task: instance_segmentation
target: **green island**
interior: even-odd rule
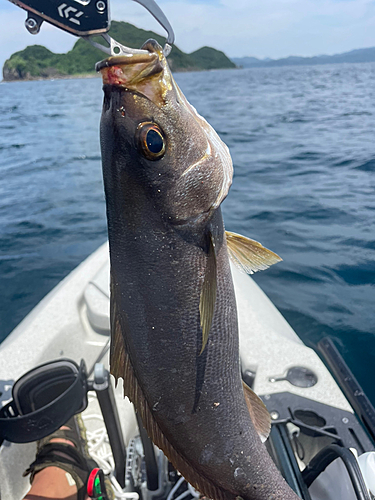
[[[73,48],[69,52],[62,54],[53,53],[45,47],[40,45],[27,46],[24,50],[14,53],[3,65],[3,77],[4,81],[26,80],[69,77],[74,76],[88,76],[95,75],[95,63],[105,58],[103,52],[95,48],[82,39],[78,39]],[[236,68],[235,64],[222,52],[210,47],[203,47],[196,51],[189,54],[183,52],[175,45],[168,60],[173,71],[194,71]],[[164,38],[151,31],[145,31],[125,22],[112,21],[109,33],[115,40],[126,46],[139,49],[148,38],[155,38],[160,44],[164,44]]]

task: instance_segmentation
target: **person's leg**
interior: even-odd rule
[[[37,456],[36,460],[25,473],[32,473],[31,488],[24,498],[24,500],[74,500],[88,498],[82,488],[85,482],[84,478],[88,476],[88,471],[97,466],[88,455],[87,451],[86,438],[82,420],[77,416],[49,437],[39,442]],[[70,475],[71,466],[67,465],[67,461],[73,464],[74,468]],[[78,496],[77,480],[81,489]],[[74,449],[75,453],[71,455],[71,449]],[[75,456],[77,451],[80,457]],[[52,445],[58,443],[56,447]]]
[[[35,474],[30,490],[24,498],[24,500],[77,500],[77,487],[70,474],[68,474],[63,469],[52,466],[46,468]],[[50,439],[51,443],[56,442],[65,443],[69,445],[74,446],[73,442],[60,438]],[[60,430],[67,430],[69,427],[63,426]]]
[[[63,470],[57,467],[49,467],[38,472],[35,476],[30,490],[24,498],[24,500],[77,500],[77,488],[74,482],[71,484],[66,475],[67,473]]]

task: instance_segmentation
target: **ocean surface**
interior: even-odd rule
[[[176,79],[189,100],[215,128],[231,149],[235,170],[233,185],[223,208],[227,229],[252,237],[282,256],[283,262],[255,276],[256,280],[307,344],[314,347],[323,336],[331,336],[374,404],[375,325],[375,63],[298,67],[262,68],[177,74]],[[3,83],[0,87],[0,340],[5,338],[27,313],[65,276],[107,238],[99,143],[99,125],[102,97],[101,82],[98,78],[33,82]]]

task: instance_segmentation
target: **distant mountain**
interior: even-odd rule
[[[350,63],[371,62],[375,62],[375,47],[372,48],[358,49],[348,52],[331,56],[327,55],[323,55],[311,57],[306,57],[292,56],[280,59],[259,59],[252,57],[232,58],[232,60],[236,65],[244,67],[266,67],[281,66],[304,65],[332,64],[339,63]]]
[[[92,46],[82,39],[78,39],[72,50],[64,54],[57,54],[40,45],[28,46],[23,50],[15,53],[4,63],[3,72],[3,77],[5,81],[58,77],[73,75],[95,74],[95,63],[105,58],[105,54]],[[235,64],[222,52],[210,47],[204,47],[190,54],[183,53],[178,47],[174,46],[168,60],[171,67],[174,71],[196,71],[210,69],[235,68]],[[155,38],[160,44],[164,44],[164,38],[151,31],[147,31],[137,28],[129,23],[112,21],[109,33],[116,41],[128,47],[139,48],[148,38]]]

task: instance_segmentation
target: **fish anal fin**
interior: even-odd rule
[[[209,237],[209,246],[206,270],[202,287],[199,306],[200,316],[200,321],[202,332],[202,345],[200,353],[201,355],[206,346],[213,318],[217,291],[217,267],[215,251],[212,234],[210,232]]]
[[[263,402],[247,384],[243,381],[243,388],[245,399],[249,412],[252,421],[254,425],[255,429],[260,437],[261,441],[264,443],[267,439],[269,435],[271,427],[271,418],[269,413],[266,407]]]
[[[229,256],[233,262],[239,269],[248,274],[252,274],[257,271],[266,269],[272,265],[283,260],[277,255],[277,254],[264,247],[261,243],[233,232],[226,231],[226,237]]]

